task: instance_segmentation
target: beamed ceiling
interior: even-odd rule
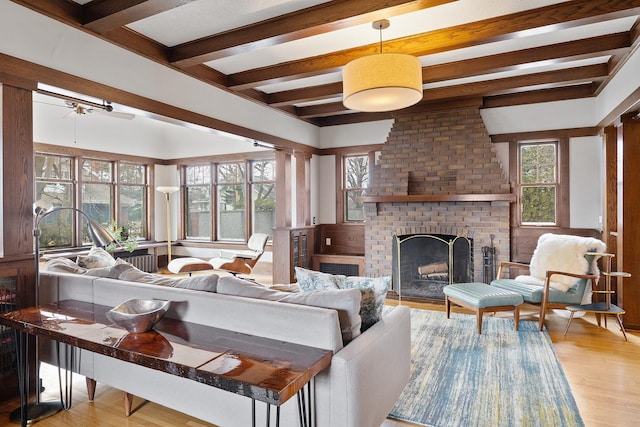
[[[383,18],[391,20],[391,27],[382,32],[383,51],[407,53],[419,57],[423,66],[424,96],[418,104],[400,112],[421,111],[469,105],[484,107],[509,106],[597,96],[638,42],[639,30],[640,0],[536,0],[424,0],[420,1],[392,0],[147,0],[12,0],[18,3],[200,80],[320,126],[361,122],[391,118],[393,113],[363,113],[346,110],[341,101],[341,69],[350,60],[380,51],[379,33],[371,28],[372,21]]]

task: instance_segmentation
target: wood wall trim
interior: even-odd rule
[[[382,150],[383,144],[371,144],[369,145],[360,145],[344,147],[339,147],[320,149],[318,150],[317,155],[325,156],[326,155],[348,155],[367,154],[371,152],[378,151]]]
[[[34,145],[34,151],[40,153],[72,156],[97,159],[102,160],[110,160],[127,161],[148,164],[172,164],[165,160],[156,158],[140,156],[122,154],[118,153],[116,156],[113,152],[106,152],[95,150],[91,150],[73,147],[64,146],[35,142]]]
[[[493,143],[510,142],[518,141],[518,142],[541,139],[575,138],[580,137],[597,136],[599,133],[599,127],[583,127],[581,128],[571,128],[551,130],[524,132],[498,134],[494,134],[490,136]]]
[[[462,194],[450,195],[444,194],[422,195],[402,195],[380,196],[367,196],[359,198],[360,201],[364,203],[381,202],[402,202],[406,203],[421,202],[488,202],[501,201],[516,202],[516,195],[512,193],[506,193],[504,194]]]

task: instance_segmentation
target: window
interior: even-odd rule
[[[254,233],[263,233],[271,236],[272,229],[275,225],[275,160],[252,161],[251,191],[252,195],[252,216],[253,224],[252,228]]]
[[[203,240],[236,241],[246,241],[251,234],[259,232],[271,235],[275,222],[275,159],[261,159],[199,165],[185,165],[182,169],[186,196],[184,209],[185,213],[184,218],[185,238]]]
[[[131,163],[121,162],[118,167],[118,225],[122,226],[128,236],[147,236],[147,222],[146,213],[147,189],[146,185],[147,181],[147,169],[144,165]],[[121,237],[126,241],[126,236]]]
[[[114,195],[113,176],[113,162],[108,161],[84,159],[81,166],[82,180],[81,203],[81,210],[85,212],[89,218],[102,224],[109,224],[112,218]],[[86,225],[83,218],[83,223],[82,228],[83,232],[82,243],[87,244],[91,242],[86,230]]]
[[[521,221],[521,225],[540,225],[545,226],[558,224],[557,215],[558,205],[557,200],[559,191],[558,186],[558,143],[554,142],[519,143],[519,170]]]
[[[217,170],[217,193],[218,197],[217,204],[218,207],[217,212],[217,238],[220,240],[245,240],[245,163],[228,163],[226,164],[219,164]]]
[[[367,155],[360,155],[356,156],[344,156],[343,169],[344,173],[343,184],[344,218],[346,222],[364,222],[364,206],[362,202],[357,201],[357,198],[364,196],[369,182],[369,159]]]
[[[74,163],[72,157],[47,154],[36,154],[34,163],[35,177],[35,199],[51,203],[55,207],[74,207],[74,201]],[[56,215],[49,215],[40,222],[40,247],[46,248],[72,246],[74,239],[74,223],[72,219],[75,214],[71,211],[63,211]]]
[[[211,178],[212,174],[210,165],[185,166],[185,184],[186,188],[185,213],[185,229],[187,238],[205,238],[210,239],[211,235]]]
[[[120,237],[125,241],[127,236],[137,239],[148,239],[148,190],[149,182],[148,165],[135,162],[85,158],[65,155],[36,153],[34,157],[35,183],[35,199],[48,201],[55,207],[66,207],[79,209],[89,217],[105,226],[115,224],[127,231]],[[40,247],[47,248],[76,246],[92,243],[87,231],[85,218],[68,209],[48,216],[40,224]],[[77,200],[75,195],[79,193]]]

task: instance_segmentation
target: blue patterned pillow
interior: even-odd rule
[[[339,289],[339,284],[347,277],[342,275],[334,275],[305,269],[299,267],[295,267],[296,278],[299,286],[302,291],[317,291],[331,289]]]
[[[387,293],[391,282],[391,277],[389,276],[375,278],[351,276],[348,276],[337,286],[341,289],[350,289],[355,288],[361,290],[362,296],[360,314],[362,321],[361,331],[363,332],[382,318],[382,313],[386,298]]]

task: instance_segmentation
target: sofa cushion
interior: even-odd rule
[[[107,278],[118,279],[121,274],[127,270],[136,268],[132,264],[125,262],[123,262],[118,258],[116,265],[112,266],[97,268],[91,268],[86,270],[83,274],[91,276]]]
[[[48,271],[61,272],[79,274],[83,274],[88,270],[85,268],[80,266],[73,261],[69,259],[64,257],[56,258],[47,261],[45,265],[44,269]]]
[[[329,289],[316,291],[291,293],[276,290],[245,280],[231,276],[221,277],[218,283],[218,293],[223,294],[303,305],[332,309],[337,311],[344,345],[358,336],[361,330],[361,318],[359,313],[361,305],[361,293],[353,289]]]
[[[175,277],[166,275],[162,275],[144,272],[132,266],[132,268],[126,269],[118,276],[118,279],[128,281],[151,284],[171,287],[212,292],[216,292],[218,279],[219,276],[215,274],[197,275],[186,277]]]
[[[380,320],[382,317],[382,312],[385,302],[387,293],[390,286],[391,277],[387,276],[375,278],[352,276],[348,276],[338,284],[340,289],[357,289],[361,291],[362,295],[360,314],[362,321],[362,331],[364,331]]]
[[[117,263],[113,256],[103,249],[95,247],[92,247],[87,255],[82,255],[77,257],[76,262],[79,266],[86,268],[98,268],[114,266]]]
[[[302,291],[314,291],[330,289],[339,289],[339,283],[343,281],[346,276],[340,275],[334,275],[306,269],[298,267],[295,267],[295,274],[297,282]]]

